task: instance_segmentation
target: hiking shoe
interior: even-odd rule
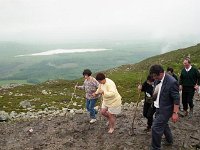
[[[95,114],[99,113],[97,112],[99,111],[95,109]]]
[[[191,118],[193,117],[193,110],[192,108],[189,112],[189,116],[188,114],[189,118]]]
[[[92,119],[91,118],[90,123],[93,123],[97,121],[96,119]]]
[[[151,127],[147,126],[146,130],[145,128],[144,131],[145,132],[150,132],[151,131]]]
[[[188,111],[184,111],[184,116],[188,116]]]
[[[162,145],[167,146],[172,146],[173,142],[169,142],[165,140],[164,139],[161,143]]]

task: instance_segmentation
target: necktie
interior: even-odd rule
[[[157,82],[156,80],[156,85],[160,84],[161,82],[159,79]]]

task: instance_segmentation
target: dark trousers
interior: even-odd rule
[[[150,103],[144,102],[143,113],[143,115],[146,119],[147,117],[147,122],[148,128],[151,128],[153,120],[153,116],[155,112],[155,107],[151,104],[153,103]]]
[[[160,150],[161,148],[161,142],[162,136],[164,133],[166,141],[170,143],[173,143],[173,139],[171,131],[169,127],[168,122],[170,118],[170,115],[167,116],[167,117],[162,114],[159,113],[159,109],[156,109],[155,119],[154,119],[152,127],[152,141],[151,146],[152,150]]]
[[[193,99],[195,91],[193,90],[189,91],[182,91],[182,98],[183,110],[187,111],[188,109],[188,103],[191,110],[194,106],[193,101]]]

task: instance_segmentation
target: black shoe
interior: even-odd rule
[[[147,128],[143,130],[146,132],[150,132],[151,131],[151,127],[147,126]]]
[[[169,142],[165,140],[164,139],[161,143],[162,145],[167,146],[172,146],[173,144],[173,142]]]
[[[98,110],[95,109],[95,114],[98,114]]]

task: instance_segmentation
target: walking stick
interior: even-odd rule
[[[98,125],[98,130],[97,137],[99,145],[98,143],[98,149],[103,149],[104,139],[102,136],[103,135],[102,128],[102,119],[101,108],[103,100],[102,95],[100,98],[101,102],[100,100],[100,107],[98,108],[99,112],[99,121],[100,121]]]
[[[101,109],[101,105],[102,107],[103,99],[101,95],[100,100],[100,104],[98,109],[99,113],[99,117],[100,121],[102,120]]]
[[[67,109],[68,108],[72,101],[76,91],[76,87],[78,84],[78,82],[77,82],[74,88],[74,92],[72,94],[69,104],[67,105]]]
[[[136,118],[138,105],[140,100],[141,94],[141,90],[139,90],[138,98],[137,101],[135,109],[133,118],[131,128],[131,130],[129,134],[130,134],[130,136],[134,135],[134,123]],[[141,84],[141,77],[140,79],[140,86]]]

